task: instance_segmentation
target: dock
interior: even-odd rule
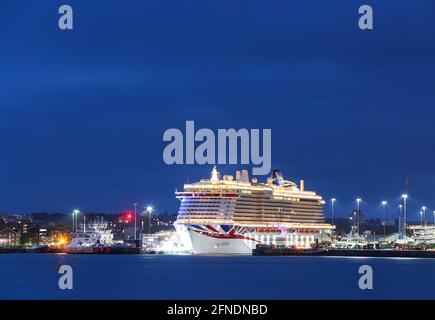
[[[256,256],[319,256],[342,257],[383,257],[406,258],[435,258],[435,250],[406,250],[384,249],[360,249],[356,250],[346,249],[304,249],[282,248],[261,247],[259,248],[253,249],[253,255]]]

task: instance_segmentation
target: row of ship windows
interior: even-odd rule
[[[183,201],[202,201],[206,200],[227,201],[250,201],[259,202],[257,201],[264,202],[279,202],[286,203],[290,201],[294,202],[313,203],[318,203],[322,204],[322,200],[316,199],[306,199],[294,198],[274,197],[270,198],[262,196],[244,196],[237,198],[232,199],[226,198],[216,195],[216,197],[205,196],[203,197],[182,198]]]
[[[267,204],[272,206],[281,205],[287,206],[290,205],[294,205],[298,206],[305,205],[319,206],[323,206],[323,203],[316,201],[300,201],[296,203],[292,202],[278,201],[273,201],[265,199],[257,200],[251,199],[253,200],[243,199],[232,200],[212,199],[188,199],[190,200],[183,199],[182,203],[187,203],[191,204],[198,203],[196,204],[210,203],[214,203],[218,204],[222,203],[235,204],[233,203],[242,204],[250,204],[254,205],[259,204]]]
[[[182,207],[178,210],[181,212],[208,212],[212,213],[217,212],[228,212],[241,213],[246,212],[250,213],[251,212],[256,214],[277,213],[282,213],[291,214],[296,212],[315,213],[324,213],[320,208],[275,208],[275,210],[272,208],[241,208],[237,207],[234,211],[233,208],[211,207],[207,207],[203,206],[199,207],[189,207]]]
[[[297,218],[287,219],[265,218],[257,218],[253,219],[242,217],[237,217],[231,220],[234,222],[241,223],[297,223],[322,223],[324,222],[322,218]],[[194,218],[203,220],[207,221],[220,221],[224,218],[211,217],[205,216],[201,216],[203,217],[196,217]]]
[[[205,202],[198,203],[192,202],[187,203],[182,203],[180,207],[206,208],[210,208],[233,207],[237,206],[237,208],[241,208],[264,209],[270,208],[285,209],[300,209],[298,208],[305,209],[303,208],[322,210],[324,206],[316,205],[299,205],[293,204],[283,205],[273,204],[273,205],[265,203],[229,203],[211,202],[203,203]]]
[[[304,219],[308,218],[317,219],[322,219],[324,218],[323,214],[303,214],[297,213],[289,215],[277,214],[258,215],[254,214],[237,214],[233,215],[229,214],[214,215],[214,214],[205,213],[189,214],[179,213],[180,218],[181,217],[190,217],[194,218],[207,217],[218,217],[216,218],[229,217],[238,218],[242,217],[260,219],[276,218],[289,219],[299,219],[297,218]]]

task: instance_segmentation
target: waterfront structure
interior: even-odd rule
[[[425,225],[422,223],[419,225],[409,225],[408,228],[411,231],[413,240],[417,243],[427,244],[434,245],[435,243],[435,226],[431,226]]]
[[[72,239],[70,243],[65,247],[69,250],[72,250],[84,248],[91,248],[95,246],[109,246],[114,243],[112,230],[108,229],[108,224],[103,220],[97,220],[90,223],[86,223],[85,221],[78,226],[78,230],[72,234]]]
[[[20,243],[20,236],[19,232],[8,227],[1,229],[0,232],[0,246],[12,246],[19,245]]]
[[[250,181],[247,170],[237,171],[235,179],[229,175],[221,176],[215,167],[212,171],[210,179],[204,179],[196,183],[184,184],[184,191],[176,192],[176,196],[181,202],[177,220],[174,225],[185,247],[190,247],[194,253],[251,253],[257,244],[270,244],[290,246],[301,248],[309,248],[323,241],[329,241],[334,226],[324,223],[324,202],[322,197],[311,191],[305,191],[303,179],[298,187],[294,182],[285,180],[280,170],[275,170],[266,183],[260,183],[255,178]]]

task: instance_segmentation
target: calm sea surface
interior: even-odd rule
[[[319,257],[264,257],[242,256],[183,256],[161,255],[74,255],[52,254],[0,254],[0,299],[391,299],[435,299],[435,259]],[[374,289],[362,291],[358,286],[358,268],[364,264],[372,266],[374,274]],[[67,264],[73,268],[73,290],[60,290],[58,286],[59,275],[56,270],[59,264]]]

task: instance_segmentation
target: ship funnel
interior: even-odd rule
[[[219,181],[219,172],[217,170],[216,166],[214,166],[211,173],[211,179],[209,180],[214,181]]]
[[[300,191],[304,191],[304,180],[301,179],[300,182]]]
[[[242,170],[241,174],[241,178],[242,182],[249,182],[249,177],[248,170]]]
[[[241,179],[241,175],[240,171],[236,171],[236,181],[240,181]]]

